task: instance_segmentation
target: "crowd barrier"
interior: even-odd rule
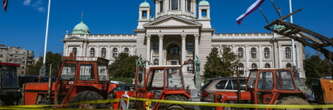
[[[122,102],[139,101],[144,101],[147,106],[146,110],[150,110],[149,106],[153,103],[160,103],[173,104],[186,105],[197,106],[216,107],[220,107],[241,108],[252,108],[263,109],[267,108],[274,109],[333,109],[333,104],[319,105],[313,105],[315,104],[309,105],[278,105],[258,104],[239,104],[221,103],[201,102],[184,101],[168,100],[150,99],[129,97],[129,98],[116,99],[102,100],[85,101],[76,103],[69,104],[69,105],[86,104],[97,104],[110,103],[119,102],[124,101]],[[0,109],[4,109],[8,110],[9,109],[14,110],[18,109],[35,110],[67,110],[67,109],[68,108],[60,108],[59,109],[60,105],[17,105],[15,106],[1,106]],[[68,109],[68,110],[79,110],[81,109],[77,109],[73,108],[75,109]]]

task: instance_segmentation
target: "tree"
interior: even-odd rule
[[[223,50],[222,57],[219,56],[217,48],[213,48],[211,51],[211,52],[207,58],[207,62],[205,65],[205,78],[223,77],[230,76],[235,72],[235,67],[238,63],[236,56],[234,53],[232,53],[230,48],[224,48]]]
[[[306,57],[306,59],[304,61],[304,66],[305,72],[307,79],[307,84],[309,84],[311,80],[312,79],[316,79],[326,75],[333,74],[333,64],[327,59],[323,59],[318,55],[312,55],[314,56]]]
[[[111,74],[111,79],[122,80],[126,82],[130,82],[131,79],[134,78],[134,74],[136,70],[136,60],[139,58],[136,56],[130,56],[126,53],[120,53],[119,56],[116,57],[114,62],[111,64],[109,70]]]
[[[55,74],[57,73],[61,62],[62,56],[58,53],[47,52],[46,63],[47,68],[46,69],[48,73],[49,71],[49,65],[52,64],[52,72],[50,73]],[[36,63],[32,65],[29,65],[27,68],[27,74],[35,75],[39,75],[39,71],[43,64],[43,57],[40,57]]]

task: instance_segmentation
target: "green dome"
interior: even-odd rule
[[[204,5],[209,6],[209,2],[207,0],[203,0],[199,2],[199,6],[203,6]]]
[[[145,1],[141,3],[140,6],[141,7],[150,7],[150,4],[146,1]]]
[[[73,29],[72,34],[90,34],[89,28],[82,20],[80,23],[76,25]]]

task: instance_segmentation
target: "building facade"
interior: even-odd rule
[[[33,60],[33,51],[29,50],[27,50],[17,47],[11,47],[4,45],[0,44],[0,62],[13,63],[20,64],[20,66],[21,67],[17,68],[17,74],[22,75],[26,74],[27,67],[28,65],[32,65],[34,63]]]
[[[138,20],[138,24],[134,34],[91,34],[88,27],[83,21],[76,25],[71,33],[65,35],[64,42],[64,50],[63,55],[67,56],[73,53],[77,56],[86,56],[103,57],[108,59],[112,62],[119,53],[123,52],[143,57],[145,60],[149,61],[149,65],[177,65],[182,64],[188,60],[193,60],[197,55],[201,62],[200,69],[203,76],[204,67],[208,56],[212,48],[217,48],[221,54],[224,48],[230,48],[238,57],[240,61],[240,67],[243,76],[247,76],[250,68],[283,68],[290,67],[294,64],[292,54],[295,53],[297,56],[296,62],[297,68],[300,72],[300,77],[304,77],[303,62],[303,47],[301,43],[296,43],[294,52],[291,43],[291,39],[272,33],[232,33],[226,34],[214,33],[214,29],[211,25],[210,10],[210,5],[208,1],[202,0],[198,3],[197,0],[154,0],[155,12],[153,17],[151,13],[152,8],[148,2],[144,2],[139,5]],[[183,67],[184,76],[187,78],[185,82],[192,87],[193,77],[193,66],[188,65]]]

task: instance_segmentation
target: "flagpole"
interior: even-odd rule
[[[51,0],[48,0],[48,6],[47,15],[46,26],[45,35],[44,48],[43,67],[42,68],[44,69],[42,75],[45,75],[46,73],[45,69],[46,71],[46,61],[47,47],[48,42],[49,28],[49,24],[50,14],[51,4]]]
[[[295,66],[297,70],[298,66],[297,68],[296,57],[296,54],[295,43],[294,39],[291,39],[292,43],[292,54],[293,60],[292,58],[293,64],[293,66]],[[289,0],[289,13],[292,13],[293,11],[292,0]],[[292,14],[290,17],[290,23],[294,23],[293,16]]]

